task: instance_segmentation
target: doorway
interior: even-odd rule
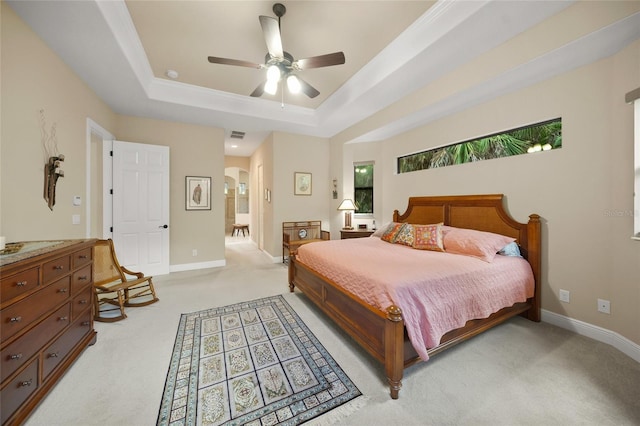
[[[249,177],[249,172],[239,167],[226,167],[225,172],[225,236],[230,237],[233,231],[233,225],[238,224],[247,225],[250,233],[251,232],[250,197],[252,190]],[[245,234],[245,238],[250,236]],[[229,238],[225,241],[230,242]]]

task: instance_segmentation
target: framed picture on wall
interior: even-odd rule
[[[312,174],[305,172],[294,172],[294,195],[312,195]]]
[[[211,210],[211,177],[186,176],[185,186],[186,186],[185,190],[186,196],[185,204],[186,210]]]

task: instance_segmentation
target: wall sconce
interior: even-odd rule
[[[337,210],[346,212],[345,213],[344,223],[345,222],[343,229],[346,230],[352,230],[353,228],[351,222],[351,211],[356,209],[354,202],[350,199],[344,199],[339,206]]]
[[[48,163],[44,167],[44,198],[47,202],[49,208],[52,210],[55,203],[55,194],[57,181],[59,177],[64,177],[64,172],[61,164],[64,160],[64,155],[60,154],[57,156],[53,156],[49,158]]]
[[[64,177],[64,172],[61,164],[64,160],[65,156],[59,153],[57,144],[56,127],[56,122],[51,126],[51,130],[47,132],[44,110],[40,110],[41,141],[45,155],[44,159],[46,162],[44,166],[44,187],[43,196],[51,211],[55,203],[55,196],[57,181],[59,177]]]

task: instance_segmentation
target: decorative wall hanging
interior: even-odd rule
[[[337,183],[337,178],[334,178],[333,181],[333,199],[337,199],[338,198]]]
[[[65,156],[59,153],[57,144],[56,127],[56,123],[53,123],[49,132],[47,131],[44,110],[40,110],[41,140],[43,148],[45,165],[44,166],[44,191],[43,196],[51,211],[55,203],[56,189],[58,178],[64,177],[64,173],[62,166]]]
[[[312,174],[305,172],[294,172],[294,195],[312,195]]]
[[[186,185],[185,189],[186,197],[186,204],[185,206],[186,210],[211,210],[211,177],[186,176]]]

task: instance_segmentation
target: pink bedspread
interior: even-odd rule
[[[296,261],[303,263],[342,286],[348,291],[369,304],[383,310],[393,304],[401,308],[409,337],[416,351],[424,361],[428,359],[427,349],[438,345],[443,335],[449,331],[463,326],[468,320],[484,318],[497,311],[533,296],[534,290],[534,278],[529,264],[525,259],[498,255],[491,264],[468,256],[414,249],[403,245],[387,243],[376,237],[355,239],[331,240],[303,245],[298,250]]]

